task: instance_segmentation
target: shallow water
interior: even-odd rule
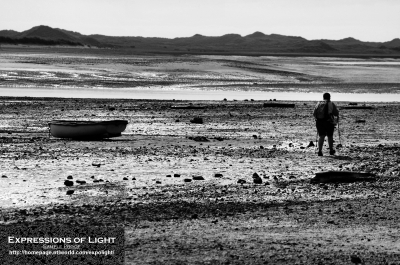
[[[0,88],[0,96],[27,97],[46,97],[69,98],[104,98],[127,99],[134,99],[179,100],[222,100],[226,98],[228,100],[268,100],[273,99],[291,101],[317,101],[322,99],[322,93],[290,92],[276,92],[254,91],[232,91],[210,90],[205,90],[175,89],[171,90],[151,88],[152,89],[125,88],[127,89],[110,89],[66,88]],[[400,94],[381,93],[377,94],[369,93],[335,93],[331,95],[333,101],[379,102],[400,102]]]

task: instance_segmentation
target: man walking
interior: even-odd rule
[[[316,121],[316,126],[319,137],[318,144],[318,156],[323,156],[322,149],[325,140],[325,136],[329,137],[328,138],[328,143],[330,151],[330,155],[334,155],[335,151],[333,147],[333,137],[334,129],[336,125],[336,120],[339,121],[339,113],[336,105],[332,102],[330,100],[331,97],[329,93],[323,93],[323,101],[319,102],[315,107],[313,115]]]

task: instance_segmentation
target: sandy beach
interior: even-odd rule
[[[315,149],[316,133],[312,112],[316,101],[292,101],[296,108],[272,108],[263,106],[272,101],[259,99],[190,101],[137,99],[90,99],[15,97],[0,97],[0,166],[1,210],[0,225],[6,226],[14,223],[123,226],[126,234],[125,264],[351,264],[360,259],[365,264],[400,264],[399,179],[399,125],[400,104],[395,102],[358,102],[358,106],[365,104],[372,109],[345,109],[350,102],[337,102],[341,116],[339,131],[335,131],[336,156],[330,156],[326,145],[323,157],[318,157]],[[342,77],[340,71],[318,76],[315,71],[323,71],[313,65],[314,72],[298,74],[300,62],[290,76],[287,66],[271,66],[265,61],[255,70],[244,69],[242,58],[234,70],[198,57],[192,58],[192,68],[173,67],[174,62],[163,70],[152,69],[157,75],[137,81],[140,71],[132,67],[154,67],[157,57],[146,59],[155,60],[152,64],[119,62],[120,66],[105,69],[110,62],[79,60],[74,59],[75,65],[51,61],[41,62],[33,54],[24,55],[35,62],[22,62],[9,55],[1,57],[0,72],[4,86],[53,87],[62,83],[67,86],[91,85],[94,79],[100,86],[115,87],[136,84],[140,86],[194,86],[203,88],[219,86],[223,89],[284,89],[291,78],[293,88],[317,92],[330,88],[335,92],[355,92],[362,88],[364,92],[390,92],[397,98],[398,76],[390,76],[390,83],[382,76],[370,76],[372,65],[356,72],[358,76],[369,78],[367,82],[349,85],[350,75]],[[53,119],[92,120],[126,119],[129,123],[121,137],[94,141],[82,141],[55,138],[49,135],[48,123]],[[376,176],[376,180],[350,183],[311,183],[316,173],[330,170],[368,172]],[[76,81],[71,75],[89,71],[87,63],[98,73],[103,66],[104,77],[80,76]],[[197,109],[177,109],[170,106],[189,104],[204,107]],[[55,76],[46,78],[38,66],[51,68]],[[119,70],[121,79],[105,80]],[[69,177],[75,184],[68,188],[63,182]],[[270,78],[260,73],[260,69],[272,71]],[[191,123],[196,116],[204,119],[202,124]],[[63,79],[60,72],[67,73],[68,69],[75,69]],[[212,63],[217,68],[205,76]],[[391,66],[389,71],[398,72],[398,66]],[[260,177],[261,182],[254,183],[255,174]],[[26,65],[37,70],[22,70]],[[171,71],[180,76],[171,78]],[[218,78],[209,78],[218,72]]]

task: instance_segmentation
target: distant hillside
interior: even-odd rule
[[[244,36],[237,34],[228,34],[221,36],[207,36],[196,34],[190,37],[178,38],[171,39],[151,37],[152,38],[140,37],[131,37],[127,36],[117,37],[101,35],[84,35],[76,32],[45,26],[38,26],[22,32],[18,32],[11,30],[4,30],[0,31],[0,43],[9,43],[16,44],[23,43],[28,44],[30,43],[48,45],[63,45],[99,47],[130,49],[134,49],[137,51],[143,51],[167,53],[224,53],[228,54],[253,53],[306,53],[369,54],[400,54],[400,39],[397,38],[387,42],[364,42],[350,37],[339,40],[308,40],[302,37],[273,34],[268,35],[261,32],[257,32]]]

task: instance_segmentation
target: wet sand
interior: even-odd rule
[[[126,264],[297,264],[351,264],[351,258],[358,257],[367,264],[393,264],[400,262],[399,243],[399,133],[398,120],[400,109],[398,103],[370,103],[374,108],[370,110],[341,109],[340,136],[335,132],[335,145],[340,144],[336,156],[329,156],[325,146],[323,157],[317,157],[315,147],[308,147],[311,141],[315,142],[316,134],[311,115],[315,102],[295,102],[295,109],[263,108],[264,101],[201,101],[191,102],[140,100],[97,99],[1,98],[0,103],[0,150],[1,158],[0,177],[1,226],[17,222],[85,225],[124,226],[126,234]],[[98,141],[81,141],[58,139],[48,135],[48,122],[54,119],[126,119],[130,123],[121,137]],[[318,171],[345,170],[371,172],[378,177],[374,182],[312,184],[310,181]],[[205,109],[171,109],[177,103],[190,103],[202,105]],[[63,182],[71,175],[74,186],[66,187]],[[203,117],[204,124],[190,123],[194,117]],[[262,184],[253,183],[254,172],[260,176]],[[348,106],[348,102],[338,102],[339,107]],[[71,195],[66,194],[69,189],[75,192]],[[80,185],[77,180],[87,182]]]

